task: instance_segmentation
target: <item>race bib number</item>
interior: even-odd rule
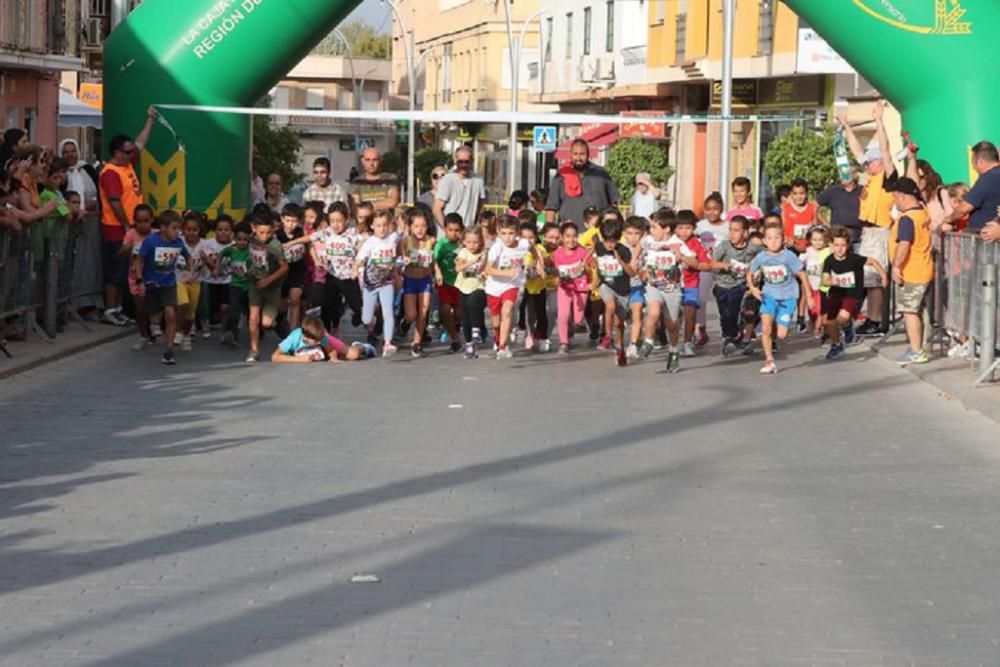
[[[615,256],[611,255],[597,257],[598,269],[603,278],[608,279],[613,279],[624,275],[624,270],[621,264]]]
[[[848,289],[852,289],[856,287],[856,278],[854,272],[849,272],[847,273],[831,273],[831,285],[838,288]]]
[[[247,262],[242,260],[238,261],[231,261],[230,266],[232,275],[241,278],[246,276],[248,272]]]
[[[822,265],[818,263],[810,263],[806,265],[806,272],[808,276],[813,277],[818,277],[822,275]]]
[[[714,233],[708,232],[703,232],[700,236],[700,240],[702,244],[706,249],[710,251],[714,249],[716,245],[716,237]]]
[[[739,276],[745,275],[749,269],[749,265],[745,263],[741,262],[737,260],[730,260],[730,265],[729,272],[734,275]]]
[[[410,266],[416,268],[423,269],[430,268],[433,263],[433,254],[431,251],[423,249],[412,249],[409,254]]]
[[[525,257],[522,255],[515,255],[511,254],[507,255],[501,256],[498,262],[498,267],[501,270],[516,269],[521,269],[525,263]]]
[[[256,246],[251,246],[251,263],[254,269],[260,271],[266,271],[268,265],[266,249]]]
[[[536,264],[525,264],[525,274],[527,278],[531,279],[538,278],[539,274]]]
[[[323,361],[325,357],[323,350],[319,347],[312,346],[301,348],[293,355],[297,357],[304,357],[308,358],[312,361]]]
[[[762,270],[765,282],[773,285],[782,284],[788,281],[789,277],[788,268],[782,264],[780,265],[774,265],[764,266]]]
[[[794,225],[793,230],[793,234],[796,239],[805,239],[811,226],[811,225],[806,224],[804,225]]]
[[[154,253],[154,264],[157,271],[164,272],[168,272],[176,268],[185,268],[179,265],[179,261],[182,257],[179,249],[166,247],[157,247]]]
[[[558,266],[558,271],[559,277],[562,282],[571,282],[583,276],[586,271],[582,262],[576,262],[572,264]]]
[[[303,259],[305,255],[305,245],[301,244],[297,244],[284,249],[287,261],[291,263],[297,262]]]
[[[371,263],[380,267],[387,267],[395,264],[396,256],[395,248],[385,247],[376,249],[372,252],[371,259]]]

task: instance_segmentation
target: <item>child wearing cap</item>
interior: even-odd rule
[[[907,177],[902,177],[889,187],[901,216],[890,234],[889,253],[892,264],[892,278],[897,287],[896,297],[897,309],[903,318],[910,347],[897,358],[897,363],[902,366],[912,363],[927,363],[929,358],[923,348],[923,329],[922,312],[927,289],[934,276],[934,270],[931,249],[930,216],[922,201],[922,195],[916,182]]]
[[[650,174],[643,172],[639,172],[635,177],[635,186],[636,188],[631,201],[631,214],[637,216],[648,218],[658,209],[657,203],[661,192],[653,185]]]

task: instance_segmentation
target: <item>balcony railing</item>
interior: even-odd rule
[[[679,65],[686,60],[686,49],[685,44],[686,40],[687,18],[687,14],[678,14],[676,18],[675,62]]]

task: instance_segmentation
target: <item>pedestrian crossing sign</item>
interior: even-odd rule
[[[556,148],[556,126],[535,126],[533,136],[533,149],[544,152],[553,152]]]

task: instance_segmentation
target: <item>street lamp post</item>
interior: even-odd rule
[[[340,29],[336,28],[333,32],[336,37],[343,43],[351,74],[354,97],[354,107],[356,111],[360,111],[359,93],[358,83],[355,66],[350,44],[346,37]],[[354,141],[355,151],[357,154],[360,137],[361,119],[355,120],[355,128]]]
[[[388,4],[400,26],[407,66],[409,83],[409,109],[412,113],[415,109],[415,89],[416,83],[414,71],[414,53],[413,34],[407,40],[407,26],[394,0],[380,0]],[[409,122],[407,168],[407,196],[414,200],[415,172],[414,154],[415,150],[415,123],[411,118]]]
[[[540,18],[550,12],[546,8],[537,12],[523,22],[518,39],[512,45],[511,57],[512,81],[512,116],[511,123],[509,169],[508,175],[509,181],[509,190],[514,191],[517,177],[517,166],[516,153],[518,128],[517,115],[519,104],[520,76],[521,62],[527,29],[534,20],[539,20],[539,31],[540,41],[543,30]],[[508,29],[510,31],[509,0],[504,0],[508,8]],[[540,55],[543,60],[544,54],[540,42]],[[540,66],[544,68],[544,62],[540,62]]]
[[[732,114],[732,90],[733,76],[732,72],[735,6],[735,0],[723,0],[723,25],[724,35],[722,69],[721,112],[725,120],[721,124],[721,145],[719,190],[725,192],[728,187],[730,168],[730,156],[731,128],[729,118]]]

